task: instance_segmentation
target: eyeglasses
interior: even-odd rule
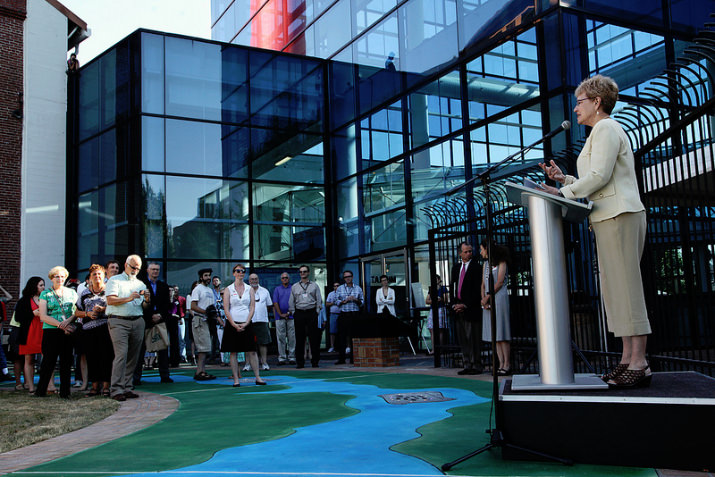
[[[307,270],[300,270],[300,272],[298,273],[305,274],[309,273],[309,271]]]
[[[352,275],[345,275],[343,276],[344,280],[346,278],[351,278],[354,276]]]
[[[282,280],[287,280],[290,278],[288,277],[281,277]]]
[[[589,100],[593,100],[593,98],[583,98],[581,99],[577,99],[576,102],[577,106],[579,106],[584,102]]]
[[[244,269],[234,269],[233,272],[236,273],[244,273],[247,271]]]
[[[127,266],[128,266],[133,270],[138,271],[142,268],[140,266],[138,267],[132,265],[128,263],[127,262]]]

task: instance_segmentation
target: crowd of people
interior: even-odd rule
[[[245,360],[243,371],[252,371],[257,385],[265,385],[259,373],[270,369],[267,361],[268,347],[272,342],[269,315],[273,312],[278,352],[278,365],[294,365],[300,369],[309,361],[314,368],[319,366],[322,332],[327,329],[331,342],[330,352],[337,351],[339,364],[352,359],[349,324],[357,318],[365,301],[362,289],[354,283],[352,271],[343,272],[344,284],[335,283],[325,305],[318,285],[310,279],[310,267],[304,265],[298,268],[299,280],[292,284],[290,273],[284,272],[272,293],[262,286],[256,273],[250,274],[246,283],[247,268],[239,263],[232,268],[234,281],[224,288],[211,268],[200,269],[187,297],[181,296],[179,287],[160,280],[161,264],[154,262],[146,264],[144,280],[138,278],[143,269],[141,256],[129,255],[122,266],[116,260],[103,265],[91,264],[85,281],[70,280],[68,271],[62,266],[53,267],[44,278],[35,275],[28,280],[16,305],[11,323],[10,358],[14,361],[16,390],[25,390],[39,397],[58,392],[60,397],[70,397],[73,366],[76,370],[75,385],[88,396],[107,396],[119,401],[138,397],[134,387],[141,385],[143,370],[157,366],[161,383],[173,383],[169,370],[185,362],[196,367],[194,379],[200,381],[217,379],[207,371],[207,364],[230,365],[234,386],[240,386],[241,372],[238,361]],[[393,290],[387,286],[387,277],[383,275],[376,299],[380,312],[395,315]],[[55,369],[59,360],[59,390],[54,387]],[[13,299],[3,288],[2,304]],[[37,382],[34,373],[38,356],[40,360]]]

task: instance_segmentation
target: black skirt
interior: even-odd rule
[[[220,350],[222,352],[238,352],[257,351],[257,342],[252,323],[242,331],[238,332],[234,327],[227,323],[226,327],[225,327]]]

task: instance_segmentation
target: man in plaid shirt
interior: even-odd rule
[[[345,356],[346,352],[350,354],[350,362],[353,364],[352,341],[348,336],[352,323],[359,318],[360,308],[364,302],[363,292],[361,288],[353,283],[353,273],[346,269],[343,273],[344,284],[339,286],[336,291],[336,298],[335,305],[340,306],[340,313],[338,317],[338,328],[337,343],[339,358],[336,364],[345,364]],[[346,350],[346,342],[350,346],[349,350]]]

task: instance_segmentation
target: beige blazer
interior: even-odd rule
[[[593,202],[593,210],[589,217],[591,222],[600,222],[627,212],[637,212],[645,210],[640,198],[635,171],[633,154],[627,137],[621,126],[614,119],[606,118],[598,122],[593,128],[577,160],[577,170],[579,178],[567,175],[565,179],[565,185],[561,189],[563,196],[570,199],[587,198]]]

